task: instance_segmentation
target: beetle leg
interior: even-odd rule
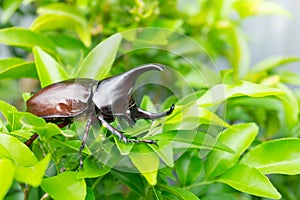
[[[99,114],[98,117],[99,120],[102,124],[104,126],[113,134],[118,136],[119,139],[124,141],[126,144],[128,141],[128,140],[120,131],[116,129],[112,126],[104,119],[103,115]]]
[[[153,140],[145,140],[133,139],[129,139],[124,136],[123,133],[112,126],[105,120],[101,114],[100,115],[99,113],[98,118],[104,127],[105,126],[112,134],[117,135],[120,140],[124,141],[124,143],[128,143],[126,142],[133,143],[142,143],[140,142],[151,144],[155,144],[157,143]]]
[[[36,133],[35,133],[25,142],[25,146],[26,145],[29,147],[33,142],[39,135]]]
[[[164,117],[171,114],[173,111],[175,106],[174,105],[173,103],[169,110],[166,111],[161,113],[153,113],[140,109],[142,108],[137,107],[133,110],[130,112],[132,112],[131,115],[133,119],[151,119],[151,120]]]
[[[82,141],[79,151],[79,156],[80,168],[84,167],[83,166],[82,152],[85,146],[89,130],[91,125],[92,120],[90,117],[87,121],[87,122],[84,133],[82,140]]]

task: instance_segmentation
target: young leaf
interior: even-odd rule
[[[9,104],[4,101],[0,100],[0,110],[3,115],[7,121],[10,126],[13,127],[14,125],[14,113],[18,112],[16,108],[13,106]]]
[[[187,104],[189,105],[180,106],[176,106],[176,107],[172,114],[168,116],[165,125],[164,129],[165,131],[176,130],[192,130],[197,127],[201,124],[206,124],[219,126],[223,127],[229,127],[229,124],[228,124],[217,115],[210,111],[201,107],[197,107],[197,105],[195,104]]]
[[[157,174],[159,166],[159,157],[146,145],[135,145],[131,152],[129,156],[131,160],[134,165],[142,174],[146,179],[150,185],[156,185],[157,181]]]
[[[238,27],[231,25],[228,29],[229,41],[233,47],[233,55],[235,55],[231,57],[231,62],[233,66],[233,77],[235,81],[236,81],[245,76],[248,70],[248,68],[250,64],[250,53],[249,48],[246,42],[245,36],[244,35]]]
[[[13,79],[26,77],[33,78],[37,78],[37,74],[35,66],[33,62],[27,62],[22,59],[16,58],[6,58],[8,59],[4,59],[0,60],[0,79],[3,78],[8,78]]]
[[[280,194],[272,184],[267,177],[262,174],[256,169],[252,167],[242,164],[238,164],[228,170],[225,174],[220,177],[217,181],[218,182],[224,183],[240,191],[254,195],[262,197],[270,198],[275,199],[280,199],[281,195]]]
[[[0,159],[0,186],[1,184],[0,191],[0,199],[4,199],[5,196],[12,184],[14,179],[15,171],[15,166],[11,160],[7,159],[3,158],[5,159]]]
[[[27,167],[34,166],[38,161],[36,157],[32,151],[23,143],[16,138],[10,135],[2,133],[0,133],[0,155],[9,159],[13,160],[15,164]]]
[[[251,16],[257,15],[276,14],[280,14],[288,16],[292,15],[286,10],[276,3],[274,2],[259,0],[239,0],[234,3],[235,10],[236,9],[241,17],[241,18],[245,18]]]
[[[55,45],[52,41],[40,34],[29,30],[24,28],[14,27],[10,28],[0,29],[0,43],[6,44],[12,46],[22,47],[26,49],[30,48],[30,49],[34,47],[34,46],[38,46],[48,52],[52,54],[55,54]]]
[[[263,97],[267,96],[285,94],[285,91],[278,89],[249,82],[245,81],[241,81],[235,85],[229,85],[223,84],[217,85],[213,87],[197,100],[197,104],[200,106],[206,107],[220,104],[221,103],[230,98],[243,96],[258,97]]]
[[[241,124],[235,125],[229,128],[222,132],[219,136],[218,141],[230,147],[235,153],[231,153],[220,151],[212,151],[208,154],[206,164],[205,166],[207,175],[210,178],[212,178],[222,174],[226,170],[233,166],[238,160],[241,154],[248,148],[255,138],[258,132],[258,127],[253,123],[249,123],[245,124]]]
[[[251,68],[251,73],[265,71],[271,70],[277,67],[294,62],[299,62],[300,60],[300,58],[298,57],[271,57],[261,61]]]
[[[65,70],[49,55],[40,48],[38,47],[34,47],[33,51],[35,59],[38,74],[40,82],[41,82],[41,86],[44,87],[53,83],[68,79],[68,76]]]
[[[243,158],[241,162],[242,163],[252,166],[258,169],[261,173],[266,174],[271,174],[275,173],[293,175],[300,173],[300,139],[296,138],[283,138],[280,139],[269,141],[262,143],[249,151]]]
[[[51,157],[51,156],[49,153],[47,156],[33,166],[29,167],[19,166],[21,165],[16,166],[16,169],[15,178],[20,182],[26,183],[30,185],[35,187],[39,186],[42,182],[42,179],[44,175],[50,161]]]
[[[134,145],[135,144],[126,144],[122,141],[121,141],[115,137],[114,136],[114,140],[117,147],[120,152],[120,154],[124,156],[125,155],[129,155],[130,152]]]
[[[76,177],[77,179],[86,178],[93,178],[103,176],[108,173],[109,173],[111,169],[108,167],[104,165],[100,165],[99,163],[100,162],[96,160],[91,158],[92,157],[88,157],[88,158],[84,160],[83,170],[82,168],[78,173]]]
[[[28,112],[15,112],[14,115],[14,129],[22,129],[24,130],[34,128],[35,126],[39,126],[42,127],[46,126],[46,123],[44,119],[32,114]]]
[[[77,77],[80,78],[90,78],[98,80],[100,80],[107,77],[108,74],[115,59],[116,54],[123,36],[120,34],[115,34],[110,37],[102,42],[93,49],[86,57],[83,61],[79,68],[77,72]]]
[[[85,179],[77,179],[76,177],[77,173],[75,172],[64,172],[49,178],[45,178],[42,183],[41,186],[43,190],[49,194],[52,198],[56,199],[77,200],[84,200],[86,195],[86,184],[84,180]]]

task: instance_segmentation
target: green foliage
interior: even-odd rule
[[[64,172],[55,176],[47,178],[44,179],[40,187],[52,197],[55,199],[75,199],[77,200],[84,199],[86,195],[86,184],[84,180],[85,179],[77,179],[77,173],[75,172]]]
[[[0,29],[0,42],[24,53],[0,60],[0,112],[0,199],[14,198],[16,194],[25,199],[205,199],[255,199],[255,196],[275,199],[297,197],[297,191],[287,191],[281,178],[289,180],[286,175],[299,175],[299,96],[295,88],[289,88],[289,84],[299,86],[299,75],[284,68],[284,65],[300,61],[299,57],[271,57],[250,67],[250,54],[241,24],[245,18],[258,15],[273,14],[289,15],[287,11],[271,1],[251,0],[146,1],[100,1],[96,0],[78,1],[56,1],[28,0],[20,1],[4,0],[2,4],[1,21],[4,28]],[[143,108],[155,112],[166,109],[175,102],[175,110],[170,116],[153,121],[139,120],[134,127],[128,127],[120,121],[112,122],[121,127],[127,136],[156,140],[158,145],[124,143],[108,133],[105,127],[93,127],[89,134],[88,142],[83,151],[84,165],[80,169],[78,153],[85,123],[77,120],[69,127],[61,128],[27,112],[23,112],[20,103],[23,90],[17,90],[11,79],[30,78],[39,79],[41,88],[64,79],[79,78],[90,78],[100,80],[146,63],[161,63],[169,66],[161,76],[152,75],[142,77],[135,95]],[[11,16],[28,15],[24,8],[29,7],[37,13],[30,27],[22,28],[12,25]],[[222,59],[229,63],[231,68],[218,72],[211,59]],[[40,136],[29,148],[24,144],[35,132]],[[160,87],[144,85],[145,82],[164,86]],[[31,95],[23,93],[25,100]]]

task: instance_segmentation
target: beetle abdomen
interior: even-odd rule
[[[35,94],[26,102],[28,111],[38,116],[45,118],[68,117],[72,117],[83,113],[89,109],[91,97],[93,93],[93,86],[96,85],[97,81],[89,79],[76,79],[64,81],[50,85],[44,88]]]

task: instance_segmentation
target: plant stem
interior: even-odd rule
[[[29,199],[29,195],[31,188],[31,186],[29,185],[21,184],[22,189],[24,194],[24,200],[28,200]]]

